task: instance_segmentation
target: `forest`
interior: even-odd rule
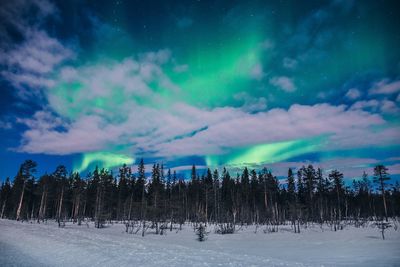
[[[123,164],[116,175],[107,169],[96,168],[85,177],[76,172],[69,173],[64,165],[57,166],[53,173],[35,178],[37,163],[31,160],[27,160],[21,164],[13,182],[8,178],[2,183],[0,191],[0,217],[15,220],[44,222],[55,219],[62,228],[66,222],[81,224],[88,221],[94,221],[96,227],[101,228],[114,221],[125,222],[126,232],[144,234],[149,228],[160,234],[169,229],[177,229],[187,222],[199,224],[201,235],[205,224],[217,225],[216,232],[221,234],[234,233],[237,227],[250,224],[267,226],[267,231],[276,232],[278,225],[291,224],[294,233],[300,232],[301,226],[313,223],[330,225],[332,230],[340,230],[346,222],[359,226],[368,221],[380,222],[382,229],[389,226],[388,219],[400,216],[400,186],[398,182],[390,184],[389,170],[383,165],[375,166],[372,178],[364,172],[361,179],[355,179],[350,183],[345,183],[343,174],[337,170],[333,170],[326,174],[322,170],[311,165],[301,167],[295,172],[289,168],[287,178],[280,180],[265,168],[258,172],[245,167],[242,172],[232,176],[225,168],[221,171],[208,169],[201,174],[193,164],[190,177],[178,176],[175,171],[165,170],[162,164],[154,164],[151,171],[147,172],[142,159],[138,165],[138,169],[133,171],[131,167]]]

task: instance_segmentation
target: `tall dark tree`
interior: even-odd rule
[[[219,201],[220,203],[219,194],[219,174],[217,169],[215,169],[213,173],[213,186],[214,204],[214,211],[213,209],[214,215],[214,220],[218,222],[219,220]]]
[[[72,205],[71,216],[74,222],[78,222],[80,224],[82,217],[82,205],[84,198],[84,192],[86,185],[85,181],[81,179],[80,174],[76,172],[71,174],[71,179],[72,201]]]
[[[132,175],[131,170],[131,169],[132,168],[128,167],[125,163],[120,169],[119,167],[118,184],[118,190],[117,211],[117,216],[118,220],[127,219],[126,211],[127,209],[127,205],[128,195],[130,195],[129,202],[128,215],[128,219],[130,219],[133,200],[133,195],[129,194],[130,188],[129,184]]]
[[[66,190],[67,184],[67,171],[65,166],[63,165],[58,165],[56,169],[52,175],[58,184],[58,187],[60,191],[59,194],[59,198],[57,202],[58,203],[57,214],[57,219],[59,226],[61,226],[62,214],[64,206],[64,195]]]
[[[144,201],[146,200],[145,191],[146,180],[145,173],[145,168],[143,159],[142,158],[138,166],[138,176],[135,189],[136,193],[135,195],[139,197],[140,205],[140,220],[144,220],[145,218],[145,208],[148,204]]]
[[[21,215],[23,207],[24,198],[27,184],[29,180],[29,179],[33,178],[33,173],[37,172],[36,171],[37,163],[31,160],[26,160],[25,162],[21,164],[20,168],[16,177],[15,176],[14,184],[13,188],[19,197],[18,205],[16,211],[16,219],[19,220],[21,219]]]
[[[10,204],[11,198],[12,189],[9,177],[7,177],[5,182],[3,182],[1,187],[0,190],[0,206],[1,210],[0,213],[0,218],[3,218],[6,212],[7,212],[6,207]]]
[[[386,222],[388,221],[388,216],[386,198],[386,189],[385,191],[386,185],[387,187],[386,181],[390,180],[390,178],[388,172],[387,173],[388,169],[383,165],[378,165],[374,167],[374,180],[372,181],[378,185],[378,189],[381,191],[384,209],[384,211]]]
[[[208,169],[199,176],[196,167],[192,167],[190,180],[169,170],[164,178],[163,164],[154,164],[150,176],[146,178],[144,161],[140,160],[136,179],[128,165],[121,166],[117,175],[109,170],[96,168],[84,179],[77,173],[68,173],[67,169],[60,164],[51,175],[45,174],[37,179],[33,177],[36,165],[33,161],[27,161],[22,164],[13,182],[7,180],[0,186],[0,217],[23,220],[28,219],[40,222],[53,218],[62,226],[68,221],[75,223],[88,219],[94,221],[96,227],[100,228],[112,220],[124,221],[132,233],[141,231],[143,236],[148,229],[155,229],[156,233],[163,234],[168,226],[171,232],[177,222],[180,230],[184,222],[191,222],[197,226],[201,223],[206,226],[210,224],[215,224],[216,233],[234,233],[236,224],[268,224],[267,231],[277,231],[279,225],[290,220],[294,231],[299,233],[301,224],[307,225],[309,222],[328,223],[336,229],[343,227],[342,218],[361,225],[363,221],[377,218],[376,214],[382,214],[382,219],[400,215],[400,184],[389,186],[387,183],[389,176],[387,168],[381,165],[375,166],[374,179],[378,190],[374,190],[366,174],[360,179],[354,180],[352,184],[345,183],[343,174],[337,170],[332,170],[326,178],[321,169],[316,169],[311,165],[298,169],[296,178],[292,169],[288,169],[287,186],[280,185],[280,181],[266,167],[257,173],[254,169],[242,168],[233,179],[225,167],[220,176],[218,170]],[[381,221],[379,225],[385,226],[389,223]],[[132,227],[138,229],[133,232]]]
[[[330,174],[329,173],[329,178],[330,178],[333,184],[335,190],[337,202],[337,210],[339,221],[341,221],[342,212],[341,207],[341,197],[343,189],[343,174],[337,170],[332,170]]]
[[[40,203],[38,215],[38,219],[37,217],[38,223],[41,219],[42,221],[46,218],[47,204],[48,204],[49,192],[51,188],[49,188],[51,185],[51,181],[52,179],[50,175],[46,174],[39,178],[39,185],[41,192]]]

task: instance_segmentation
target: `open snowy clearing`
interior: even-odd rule
[[[53,222],[42,224],[4,220],[0,220],[0,266],[400,266],[400,231],[387,230],[386,240],[382,240],[379,230],[375,228],[358,228],[348,227],[341,231],[333,232],[327,229],[322,231],[319,226],[310,227],[302,230],[302,234],[294,234],[288,231],[290,227],[282,229],[278,233],[264,234],[261,227],[256,235],[253,227],[248,227],[232,235],[217,235],[212,232],[213,227],[207,227],[211,232],[205,242],[198,242],[191,226],[187,225],[180,231],[168,231],[166,235],[160,236],[149,232],[145,237],[125,233],[125,226],[121,224],[114,224],[102,229],[95,229],[92,224],[88,227],[84,224],[80,226],[69,223],[64,228],[60,228]]]

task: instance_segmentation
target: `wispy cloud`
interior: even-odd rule
[[[56,67],[66,60],[74,57],[74,53],[72,50],[65,47],[56,39],[48,36],[46,32],[34,30],[36,31],[27,33],[25,41],[21,44],[14,47],[8,51],[0,54],[0,56],[7,69],[1,72],[2,76],[13,84],[15,88],[24,89],[24,86],[29,86],[30,89],[35,88],[48,88],[53,86],[54,84],[49,74],[53,72]],[[24,90],[24,94],[28,94],[26,90]]]
[[[3,23],[0,26],[0,30],[1,42],[6,45],[12,42],[13,38],[11,32],[13,31],[18,33],[23,36],[34,29],[40,28],[44,22],[48,17],[57,17],[58,13],[58,10],[55,5],[50,2],[46,0],[17,0],[13,1],[7,1],[3,2],[0,11],[0,17]],[[30,19],[34,16],[34,20]]]
[[[56,7],[50,2],[44,0],[24,1],[19,0],[7,2],[0,10],[0,15],[7,23],[6,28],[0,27],[0,34],[3,38],[2,43],[3,48],[0,52],[0,66],[2,67],[1,76],[12,84],[18,90],[18,94],[22,97],[37,96],[41,89],[50,87],[54,85],[50,74],[54,73],[54,69],[66,60],[74,57],[75,53],[70,49],[64,46],[58,39],[49,36],[47,32],[41,29],[44,21],[49,17],[57,17],[58,11]],[[15,31],[22,37],[22,41],[16,42],[10,33],[10,30]],[[34,10],[34,20],[30,19],[31,15]]]
[[[360,97],[361,95],[361,91],[356,88],[352,88],[348,90],[345,96],[349,99],[352,100],[354,100]]]
[[[297,60],[291,58],[285,57],[283,60],[283,66],[287,69],[292,70],[296,68],[298,64]]]
[[[366,110],[374,112],[378,112],[386,114],[397,114],[400,110],[400,109],[397,103],[393,101],[386,99],[379,100],[377,99],[373,99],[369,100],[361,100],[354,103],[351,107],[351,109],[356,110]]]
[[[399,80],[391,81],[388,79],[384,79],[380,81],[375,83],[373,87],[369,90],[369,94],[372,95],[382,94],[385,95],[394,94],[400,92],[400,82]]]
[[[266,98],[262,97],[253,97],[246,92],[240,92],[242,93],[235,94],[234,97],[237,100],[242,102],[243,103],[241,108],[246,111],[251,112],[255,112],[265,110],[267,107],[267,102]]]
[[[256,65],[251,68],[250,72],[250,76],[255,79],[257,80],[261,80],[265,75],[265,73],[263,71],[262,65],[259,63],[256,64]]]
[[[311,141],[291,155],[314,151],[327,151],[398,144],[399,126],[389,120],[399,112],[399,102],[400,80],[384,79],[374,84],[369,91],[358,85],[345,86],[347,92],[340,91],[339,99],[346,98],[353,104],[341,105],[331,99],[339,94],[329,79],[329,75],[338,80],[345,76],[333,59],[328,67],[314,72],[314,66],[322,66],[326,61],[320,59],[327,55],[338,30],[332,26],[334,10],[346,15],[353,7],[337,0],[308,14],[293,28],[284,28],[282,35],[287,39],[282,45],[274,39],[268,38],[254,27],[268,21],[262,13],[251,16],[254,10],[237,7],[229,11],[221,26],[240,33],[253,29],[248,38],[227,40],[229,44],[208,42],[207,47],[200,52],[188,47],[189,56],[177,59],[173,57],[187,53],[176,53],[173,46],[143,53],[131,53],[132,41],[129,34],[94,17],[89,19],[93,29],[87,30],[94,41],[95,60],[80,56],[79,51],[43,28],[46,18],[58,16],[57,7],[43,0],[9,2],[0,11],[0,16],[6,17],[10,25],[0,26],[1,43],[4,48],[0,53],[2,77],[18,90],[20,96],[25,97],[40,94],[44,101],[37,101],[40,107],[31,118],[20,118],[15,121],[26,126],[17,150],[21,152],[60,155],[91,152],[88,163],[100,158],[128,159],[130,163],[135,158],[145,156],[166,158],[171,157],[225,155],[244,148],[251,157],[257,154],[260,147],[265,150],[259,156],[283,154],[282,147],[294,149],[299,140],[318,140],[317,146]],[[187,16],[175,21],[180,30],[192,27],[193,20]],[[130,48],[117,56],[110,55],[109,45],[118,50],[122,44]],[[22,36],[18,42],[14,41],[6,28],[11,25]],[[30,10],[35,10],[37,19],[31,24],[23,16]],[[312,97],[303,102],[303,95],[317,88]],[[8,128],[9,124],[0,122],[0,128]],[[271,148],[277,149],[272,153],[263,153]],[[247,27],[238,27],[244,20]],[[337,160],[331,164],[346,164]],[[340,55],[342,48],[335,50]]]
[[[164,98],[163,94],[153,88],[155,83],[170,91],[180,92],[180,88],[171,82],[160,66],[169,60],[162,51],[141,55],[137,60],[132,58],[74,69],[70,67],[62,70],[57,83],[61,85],[56,89],[47,91],[47,97],[50,107],[55,113],[36,114],[34,118],[29,120],[20,120],[30,128],[23,134],[23,141],[18,150],[31,153],[65,154],[104,150],[123,147],[126,152],[134,155],[143,153],[153,156],[172,156],[205,155],[226,153],[228,148],[316,137],[324,134],[329,136],[322,149],[345,148],[377,144],[372,140],[380,140],[378,144],[396,143],[397,129],[370,130],[375,126],[385,126],[385,120],[379,115],[364,111],[361,107],[348,109],[345,105],[337,106],[321,104],[311,106],[294,104],[288,109],[274,109],[262,111],[266,104],[265,99],[253,102],[252,98],[246,94],[236,95],[237,99],[245,101],[243,107],[220,107],[211,109],[198,107]],[[274,131],[265,131],[265,125],[274,125]],[[352,136],[371,136],[365,139],[352,138]],[[166,101],[172,101],[169,105],[165,105]]]
[[[278,77],[274,77],[269,80],[270,84],[271,84],[279,88],[284,91],[289,92],[293,92],[297,89],[292,79],[288,77],[284,76],[280,76]]]

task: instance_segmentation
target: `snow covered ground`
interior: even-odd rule
[[[400,266],[400,230],[396,231],[392,228],[386,231],[386,240],[382,240],[379,230],[375,228],[358,228],[348,227],[341,231],[333,232],[327,229],[322,231],[319,226],[310,227],[302,230],[302,234],[294,234],[287,229],[282,228],[278,233],[264,234],[261,227],[256,235],[253,227],[249,227],[232,235],[218,235],[211,232],[205,242],[198,242],[191,226],[186,224],[183,230],[178,232],[174,231],[162,236],[149,233],[144,237],[137,235],[125,233],[125,226],[121,224],[115,224],[102,229],[95,229],[92,224],[79,226],[68,223],[65,228],[58,228],[54,222],[42,224],[4,220],[0,220],[0,266],[248,266]]]

